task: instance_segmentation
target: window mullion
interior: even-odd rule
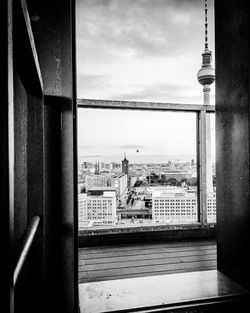
[[[201,224],[206,224],[207,222],[207,165],[206,167],[207,162],[207,158],[206,135],[206,129],[207,125],[206,120],[206,112],[205,110],[201,110],[198,114],[199,115],[198,122],[198,161],[199,189],[198,187],[199,193],[199,215]]]

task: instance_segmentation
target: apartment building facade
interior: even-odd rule
[[[177,188],[175,189],[167,189],[165,190],[161,189],[157,190],[157,189],[152,192],[152,217],[153,221],[157,222],[180,223],[194,223],[198,221],[197,212],[197,193],[188,193],[184,190]],[[207,222],[212,223],[216,222],[216,201],[215,194],[209,194],[207,198]]]
[[[116,213],[116,196],[115,191],[107,191],[103,190],[99,195],[89,195],[85,193],[78,194],[78,210],[79,222],[89,221],[94,223],[94,225],[111,225],[115,223],[117,218]]]

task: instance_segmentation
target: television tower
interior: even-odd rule
[[[198,71],[197,78],[199,83],[204,86],[203,91],[203,99],[204,105],[210,105],[210,86],[215,80],[215,72],[214,67],[213,69],[211,65],[212,57],[212,52],[208,48],[208,24],[207,13],[208,11],[207,0],[205,0],[205,48],[202,54],[202,68]],[[211,146],[210,115],[206,114],[206,155],[207,161],[206,159],[207,187],[207,193],[213,193],[212,170]]]

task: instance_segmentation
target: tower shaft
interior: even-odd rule
[[[209,86],[210,85],[204,85],[203,92],[203,101],[204,105],[210,105],[210,90],[211,90]]]

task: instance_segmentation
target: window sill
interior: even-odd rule
[[[248,291],[232,281],[217,270],[211,270],[209,271],[201,271],[186,273],[172,274],[157,276],[96,282],[79,284],[79,289],[81,313],[114,312],[136,312],[140,311],[147,312],[158,312],[173,309],[186,308],[182,312],[188,312],[187,308],[193,308],[190,312],[194,312],[194,308],[202,305],[217,305],[221,303],[236,300],[245,299],[249,301],[249,291]],[[218,312],[218,306],[217,309],[208,312]]]

